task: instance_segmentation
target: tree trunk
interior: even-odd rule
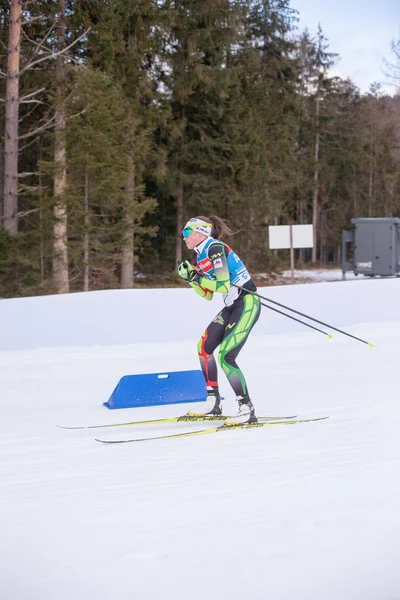
[[[298,202],[298,220],[299,224],[303,224],[304,218],[304,203],[303,198],[300,198]],[[305,249],[300,247],[299,252],[299,262],[304,265],[305,259]]]
[[[184,188],[182,179],[179,183],[179,186],[177,194],[177,210],[176,233],[176,245],[175,260],[175,264],[182,259],[182,240],[183,218],[183,210]]]
[[[315,263],[317,259],[318,219],[318,203],[319,181],[319,153],[320,139],[319,124],[320,102],[319,96],[317,94],[316,103],[316,136],[315,141],[314,164],[313,198],[312,204],[313,222],[313,238],[312,261]]]
[[[373,162],[374,144],[372,126],[371,124],[370,137],[370,146],[369,167],[369,171],[368,194],[368,216],[372,218],[373,196],[373,176],[374,166]]]
[[[44,236],[44,225],[43,210],[44,206],[43,193],[42,168],[41,164],[42,156],[40,140],[37,145],[38,149],[38,155],[39,159],[38,163],[39,173],[38,177],[39,187],[39,221],[40,243],[40,262],[41,284],[44,285],[45,277]]]
[[[357,202],[358,198],[357,181],[357,177],[356,170],[354,167],[353,169],[352,191],[353,201],[353,216],[356,217],[358,216],[357,212],[358,208]]]
[[[65,81],[66,77],[64,55],[60,54],[56,59],[57,101],[55,116],[55,147],[54,160],[55,164],[54,185],[54,194],[55,200],[54,215],[55,221],[54,225],[53,252],[53,280],[56,293],[69,293],[68,260],[67,217],[67,209],[65,196],[67,181],[67,164],[65,130],[66,121],[64,104],[65,96]],[[65,46],[65,0],[59,0],[58,31],[58,51],[62,50]]]
[[[122,249],[121,270],[121,289],[127,289],[132,288],[134,282],[133,278],[134,256],[134,212],[135,190],[135,165],[133,151],[129,155],[129,172],[128,181],[126,186],[127,192],[127,200],[124,209],[124,220],[126,228],[124,234]]]
[[[8,55],[6,85],[5,123],[4,142],[4,194],[3,198],[4,228],[10,235],[16,235],[18,230],[18,131],[19,109],[19,76],[20,54],[21,20],[21,0],[10,0],[9,42],[8,47]]]
[[[0,227],[4,226],[3,225],[3,218],[4,214],[3,209],[4,187],[4,156],[3,143],[0,142]],[[3,136],[1,132],[0,133],[1,138],[3,138]]]
[[[325,255],[326,249],[326,230],[325,226],[326,220],[326,214],[323,209],[321,209],[320,214],[320,264],[325,266],[326,262],[326,253]]]
[[[267,68],[268,48],[270,33],[269,27],[270,13],[270,0],[263,0],[264,31],[263,32],[263,70],[265,74]]]
[[[89,206],[89,169],[86,163],[85,172],[84,195],[84,208],[85,212],[84,217],[84,236],[83,249],[84,255],[83,259],[84,265],[84,274],[83,291],[89,291],[89,242],[90,238],[89,229],[90,225]]]

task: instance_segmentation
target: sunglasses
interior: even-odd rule
[[[183,238],[188,238],[191,234],[193,230],[193,227],[189,226],[187,226],[182,230],[182,234]]]
[[[200,233],[202,233],[201,228],[203,226],[212,228],[212,224],[204,222],[205,223],[199,223],[198,221],[192,220],[196,222],[194,222],[187,225],[186,225],[182,231],[182,235],[184,239],[189,237],[191,234],[193,230],[199,230]],[[208,235],[206,232],[203,234]]]

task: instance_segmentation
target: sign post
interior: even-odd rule
[[[290,249],[290,264],[292,281],[294,278],[294,248],[313,248],[313,225],[283,225],[281,226],[269,226],[269,249]]]
[[[293,282],[294,276],[294,257],[293,238],[293,227],[294,226],[290,225],[290,254],[291,274],[291,278]]]

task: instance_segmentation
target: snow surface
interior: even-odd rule
[[[399,499],[400,443],[399,318],[400,279],[335,282],[264,288],[261,293],[376,344],[374,348],[337,333],[332,340],[265,308],[240,358],[258,414],[330,416],[327,421],[299,425],[115,446],[102,446],[94,441],[100,430],[65,431],[55,426],[117,422],[179,414],[189,406],[130,409],[110,411],[103,407],[120,377],[127,374],[198,368],[196,343],[207,323],[220,310],[220,299],[207,304],[190,290],[147,290],[113,291],[0,301],[1,338],[0,343],[0,600],[172,599],[333,600],[400,600],[400,522]],[[101,437],[111,438],[193,430],[205,425],[182,424],[102,430]],[[228,414],[235,409],[232,394],[222,373],[221,386]]]
[[[294,269],[293,272],[294,277],[300,279],[305,279],[315,281],[343,281],[343,273],[342,269],[332,268],[330,269]],[[345,280],[360,279],[360,280],[364,279],[364,275],[355,275],[353,271],[349,271],[345,273]],[[282,272],[282,276],[286,278],[291,278],[292,270],[286,270]]]

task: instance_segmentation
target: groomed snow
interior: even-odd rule
[[[360,280],[262,288],[260,293],[377,344],[373,348],[335,332],[332,340],[266,308],[238,361],[246,374],[252,398],[260,415],[331,416],[327,421],[195,437],[105,447],[93,441],[100,431],[64,431],[55,426],[117,422],[179,414],[189,406],[110,410],[102,407],[122,375],[198,368],[196,344],[201,332],[221,307],[219,298],[208,304],[187,289],[113,291],[0,301],[0,533],[0,600],[110,600],[160,600],[223,600],[400,600],[400,522],[399,499],[400,446],[399,313],[400,279]],[[200,424],[182,424],[102,430],[101,437],[113,438],[198,429]],[[221,386],[228,414],[235,410],[232,393],[221,373]]]

